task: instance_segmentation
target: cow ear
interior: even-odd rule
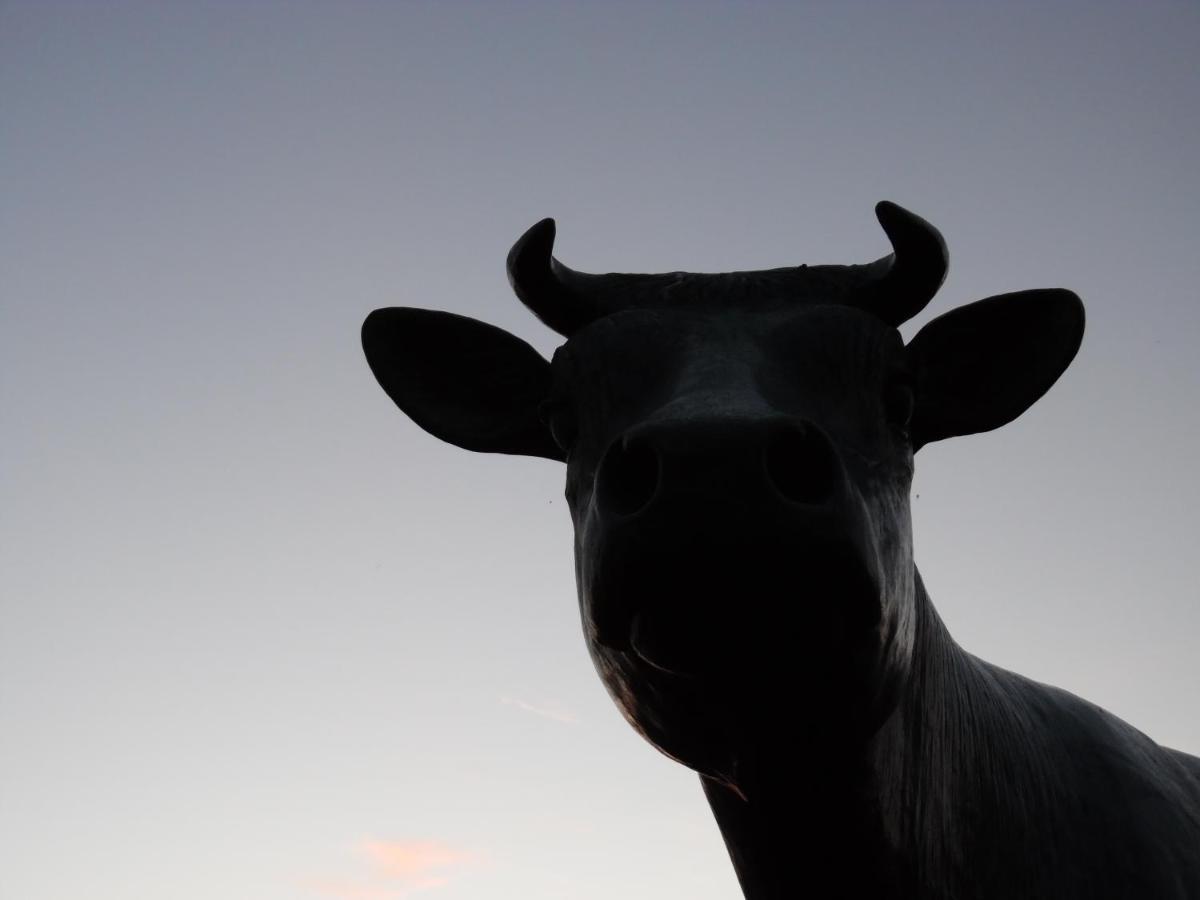
[[[506,331],[480,321],[444,312],[410,308],[389,308],[372,311],[362,326],[362,343],[370,368],[388,396],[420,427],[442,440],[473,451],[539,456],[561,460],[565,457],[538,416],[538,407],[550,390],[550,364],[529,345]]]
[[[906,348],[916,381],[916,403],[910,429],[914,449],[934,440],[995,429],[1018,417],[1051,387],[1076,355],[1084,329],[1084,309],[1078,297],[1068,290],[1044,289],[997,295],[951,311],[924,326]]]

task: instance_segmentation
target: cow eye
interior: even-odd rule
[[[538,417],[549,429],[552,437],[557,445],[565,452],[569,452],[576,442],[578,435],[578,428],[577,419],[570,403],[564,399],[552,398],[542,402],[538,407]]]
[[[906,432],[912,417],[915,405],[915,396],[911,385],[904,382],[891,382],[885,389],[883,401],[886,419],[892,426]]]

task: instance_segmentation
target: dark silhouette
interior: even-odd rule
[[[943,281],[947,262],[943,239],[929,223],[886,201],[876,212],[896,252],[868,265],[803,267],[721,274],[590,275],[572,271],[553,258],[554,222],[544,219],[518,240],[507,261],[515,293],[542,321],[568,338],[549,364],[526,343],[490,325],[444,312],[399,308],[372,312],[363,328],[363,346],[375,377],[398,406],[430,434],[470,450],[536,455],[566,461],[581,610],[588,647],[602,679],[627,720],[659,750],[698,772],[747,898],[1114,898],[1200,898],[1200,759],[1158,745],[1109,713],[1062,690],[1039,684],[970,656],[950,639],[913,564],[909,494],[914,452],[929,441],[993,429],[1016,418],[1049,389],[1075,356],[1085,327],[1082,304],[1067,290],[1033,290],[990,297],[933,319],[906,347],[895,327],[923,309]]]

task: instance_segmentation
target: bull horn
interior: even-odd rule
[[[575,272],[557,261],[552,254],[556,230],[553,218],[545,218],[528,229],[513,246],[507,257],[507,272],[510,283],[518,298],[546,325],[564,336],[568,336],[603,313],[594,298],[580,288],[589,276]]]
[[[508,278],[517,297],[545,324],[567,338],[587,324],[621,309],[662,304],[664,293],[689,278],[696,285],[707,285],[718,294],[729,291],[733,283],[757,275],[778,288],[812,292],[814,274],[819,273],[837,288],[844,302],[863,308],[895,327],[922,311],[940,287],[947,271],[947,251],[942,237],[931,224],[893,203],[884,201],[876,205],[876,215],[893,246],[893,253],[867,265],[802,267],[764,272],[691,275],[684,273],[640,274],[587,274],[570,269],[553,257],[555,222],[547,217],[530,228],[514,245],[507,258]]]
[[[558,261],[552,253],[556,230],[554,220],[547,217],[533,226],[514,244],[507,258],[507,270],[510,283],[518,298],[545,324],[567,338],[591,322],[622,309],[655,304],[661,300],[661,290],[679,280],[680,273],[650,274],[615,273],[595,274],[576,271]]]
[[[857,291],[856,305],[867,309],[893,326],[897,326],[919,313],[934,296],[944,280],[948,266],[948,252],[943,238],[936,228],[920,217],[889,201],[882,201],[876,205],[876,216],[893,246],[893,252],[868,266],[867,278]]]

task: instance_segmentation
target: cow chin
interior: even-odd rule
[[[807,538],[785,542],[756,530],[680,536],[665,547],[660,538],[643,547],[631,539],[610,540],[594,554],[595,568],[580,566],[581,597],[590,651],[603,680],[628,721],[662,752],[701,772],[733,783],[735,772],[756,747],[803,754],[862,740],[875,730],[886,715],[893,677],[888,650],[892,628],[874,552],[853,539]]]

